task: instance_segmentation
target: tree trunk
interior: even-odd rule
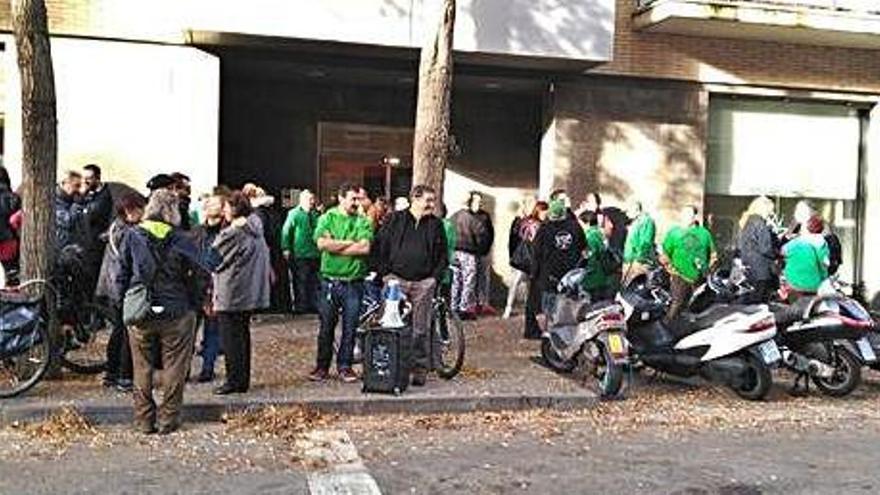
[[[450,108],[453,79],[453,43],[456,9],[456,0],[441,0],[443,4],[440,21],[435,36],[429,37],[421,51],[419,75],[419,84],[413,154],[413,183],[428,185],[436,189],[438,197],[442,198],[443,190],[444,174],[449,158],[451,143],[451,125]]]
[[[24,217],[21,238],[21,280],[49,279],[55,251],[55,228],[54,191],[57,165],[56,102],[53,70],[47,21],[47,14],[44,0],[11,0],[13,33],[16,46],[21,83],[22,127],[22,206]],[[52,349],[58,349],[61,339],[54,310],[48,315],[50,336],[53,342]],[[52,361],[48,376],[57,376],[59,372],[57,360]],[[49,308],[54,308],[54,294],[46,294],[49,299]]]
[[[48,278],[54,252],[55,240],[54,191],[57,165],[56,104],[53,69],[51,57],[46,8],[43,0],[12,0],[12,21],[21,81],[22,127],[22,194],[24,217],[21,245],[22,280],[37,278]]]

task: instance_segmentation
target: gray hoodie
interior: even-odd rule
[[[215,311],[228,312],[252,311],[269,307],[270,301],[270,276],[271,270],[269,250],[263,235],[263,228],[259,217],[252,214],[247,219],[247,223],[242,226],[229,225],[220,233],[212,245],[222,260],[214,273],[214,286],[213,305]]]

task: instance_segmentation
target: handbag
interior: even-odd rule
[[[517,247],[510,260],[510,266],[525,273],[531,273],[531,270],[533,262],[533,250],[531,242],[523,240]]]
[[[133,326],[142,325],[151,320],[153,315],[152,304],[152,286],[155,282],[161,269],[160,260],[164,259],[156,254],[150,248],[151,257],[152,255],[156,265],[153,275],[148,284],[141,283],[135,284],[128,288],[124,294],[122,308],[123,323],[127,326]]]

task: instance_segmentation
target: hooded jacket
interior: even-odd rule
[[[112,296],[117,301],[122,301],[126,290],[141,283],[150,289],[151,305],[155,308],[162,308],[156,312],[156,318],[162,320],[175,319],[199,308],[207,279],[207,267],[200,265],[198,250],[191,240],[180,233],[178,229],[162,222],[148,220],[133,228],[124,231],[120,245],[118,271],[113,273]]]
[[[455,225],[458,238],[456,250],[461,251],[479,256],[485,256],[490,252],[494,239],[494,228],[489,214],[482,210],[475,213],[468,209],[462,209],[453,215],[452,220]]]
[[[243,224],[235,222],[221,231],[214,242],[213,247],[219,255],[220,263],[214,270],[214,282],[213,309],[220,312],[243,312],[267,308],[270,304],[270,274],[271,270],[269,250],[264,238],[262,223],[259,217],[252,213]]]

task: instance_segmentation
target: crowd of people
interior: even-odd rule
[[[214,390],[219,395],[246,393],[250,386],[251,354],[250,325],[253,313],[273,307],[301,314],[317,314],[319,322],[314,368],[307,376],[315,382],[330,379],[335,354],[336,376],[346,384],[360,379],[353,366],[355,334],[365,299],[380,300],[382,286],[395,279],[412,304],[413,356],[412,384],[425,385],[433,360],[428,356],[432,297],[439,290],[449,295],[451,308],[464,320],[492,314],[489,285],[495,230],[481,192],[471,191],[459,209],[450,215],[431,186],[415,185],[408,198],[372,198],[362,186],[347,184],[338,189],[333,207],[324,207],[313,192],[304,189],[282,223],[273,197],[252,183],[234,191],[221,185],[192,204],[190,179],[182,173],[156,175],[147,184],[148,198],[133,190],[112,195],[98,165],[89,164],[80,171],[65,172],[57,190],[55,208],[57,249],[77,248],[83,264],[82,291],[107,301],[127,324],[114,326],[107,348],[106,386],[133,392],[136,427],[146,433],[176,431],[185,384],[196,348],[203,361],[197,382],[213,382],[217,357],[225,353],[225,382]],[[519,287],[528,286],[524,312],[524,338],[539,339],[543,333],[537,317],[547,310],[559,280],[573,268],[584,267],[583,287],[595,301],[614,297],[619,287],[661,264],[669,271],[672,301],[666,318],[675,319],[717,258],[715,244],[696,207],[683,207],[680,220],[658,244],[655,219],[638,201],[625,210],[604,205],[599,194],[591,194],[575,208],[565,190],[555,190],[547,199],[526,198],[509,231],[508,246],[512,277],[503,318],[512,317]],[[758,300],[765,300],[779,288],[780,277],[791,294],[810,294],[841,265],[839,241],[808,202],[798,203],[793,226],[782,230],[774,223],[775,203],[761,196],[743,213],[737,247]],[[0,260],[7,269],[15,265],[18,255],[17,237],[22,221],[21,200],[13,191],[6,171],[0,168]],[[153,370],[163,369],[161,405],[153,399]],[[131,308],[137,300],[147,300],[149,316],[131,317]],[[342,333],[335,347],[337,325]]]

